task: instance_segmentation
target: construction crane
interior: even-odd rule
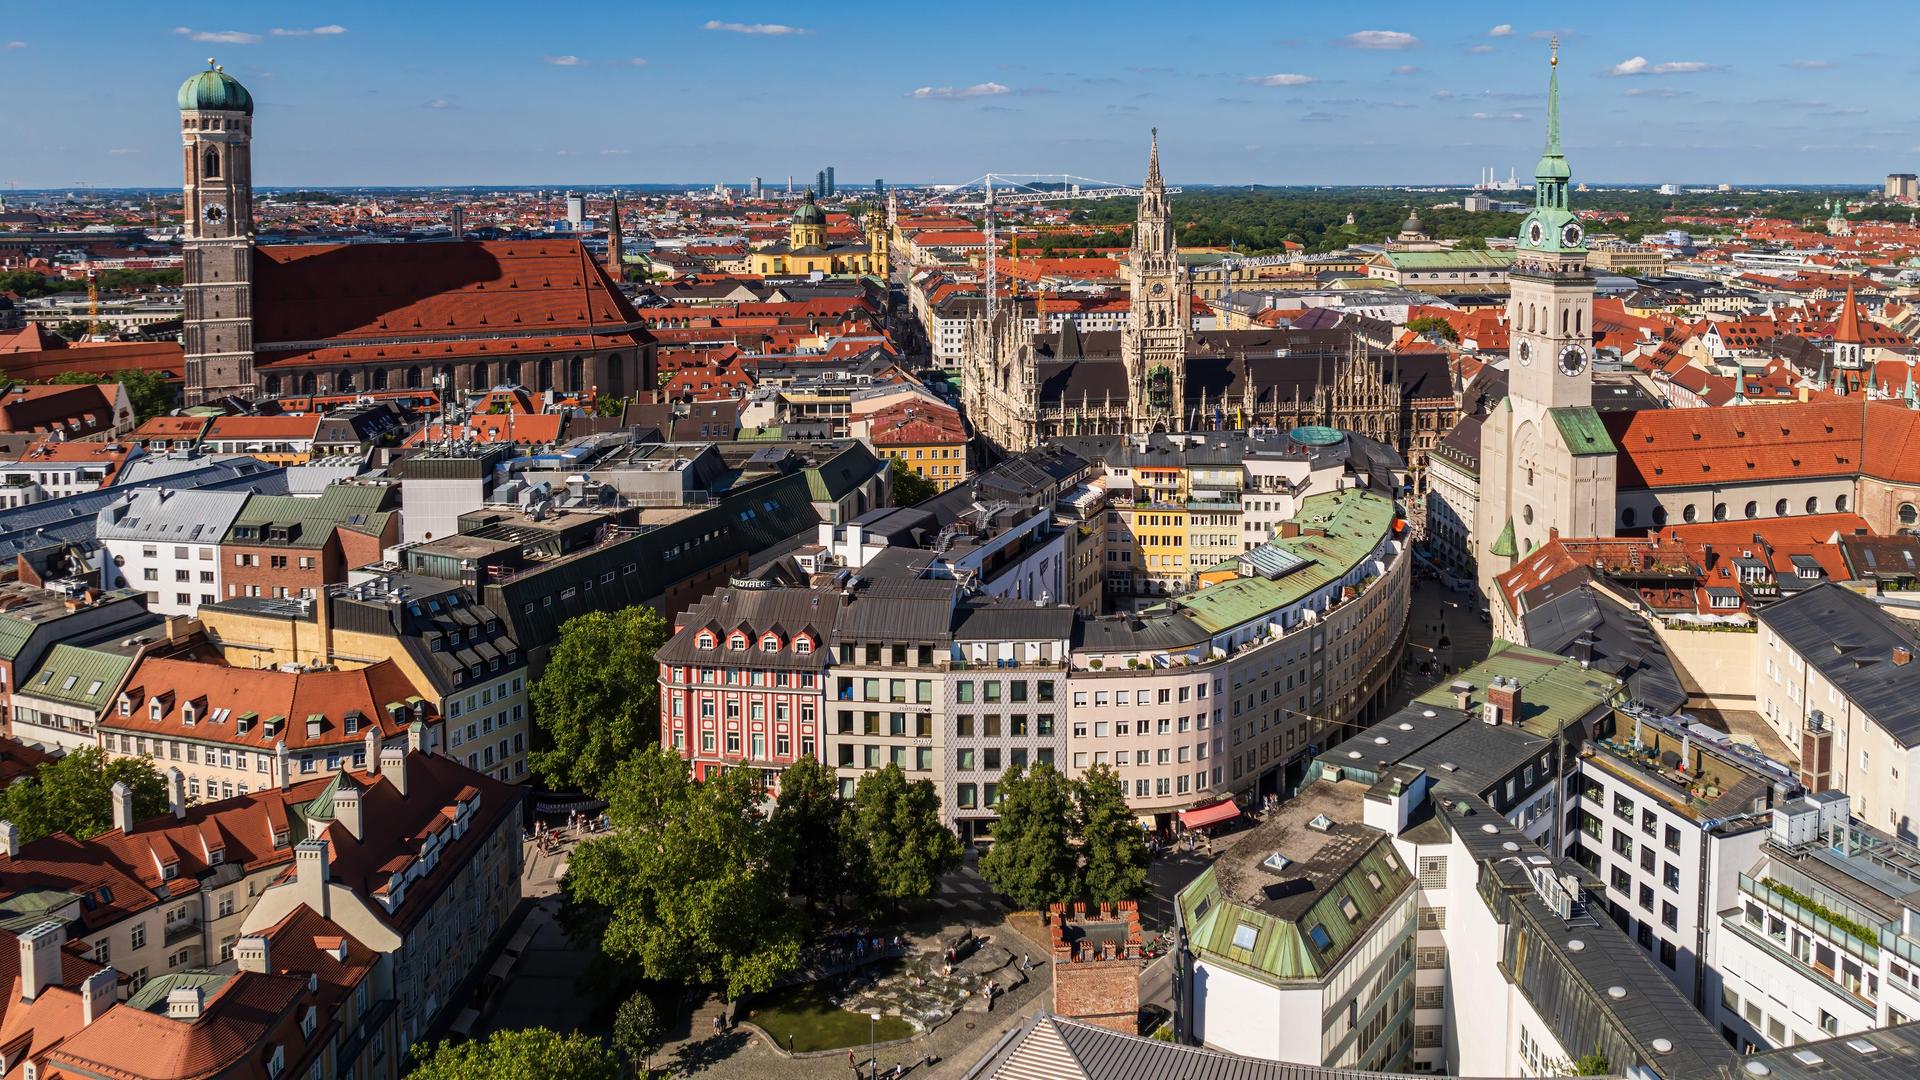
[[[88,333],[90,338],[97,338],[101,335],[100,308],[100,295],[97,271],[90,267],[86,272],[85,277],[88,302]]]
[[[938,201],[950,207],[979,209],[982,213],[986,254],[987,323],[995,326],[998,308],[997,240],[997,207],[1138,197],[1144,193],[1141,187],[1113,183],[1070,174],[1010,174],[990,172],[967,182],[944,188],[946,195]],[[1167,194],[1181,193],[1180,187],[1166,187]]]

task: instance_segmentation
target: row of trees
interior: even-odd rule
[[[875,914],[932,896],[940,877],[958,865],[963,851],[957,837],[940,822],[939,798],[928,781],[911,781],[894,765],[862,777],[850,800],[841,799],[833,771],[807,757],[782,772],[775,806],[766,812],[758,772],[735,769],[695,782],[679,755],[654,744],[619,764],[603,789],[613,829],[580,845],[570,860],[562,918],[576,941],[597,941],[607,957],[654,981],[720,987],[729,999],[764,990],[799,964],[802,946],[830,912]]]
[[[87,287],[84,279],[50,276],[31,270],[15,270],[0,273],[0,292],[10,293],[25,298],[38,298],[56,294],[85,292]],[[110,269],[99,272],[96,281],[103,292],[142,290],[164,286],[178,286],[183,282],[182,272],[177,269],[149,270]]]
[[[1008,770],[1000,782],[994,843],[981,860],[981,876],[1021,908],[1043,908],[1050,903],[1076,899],[1110,902],[1138,899],[1147,894],[1149,854],[1142,831],[1126,801],[1124,782],[1110,767],[1096,766],[1079,779],[1069,779],[1048,763]]]
[[[142,820],[168,812],[167,784],[150,759],[125,757],[108,760],[105,750],[86,746],[45,764],[34,773],[0,790],[0,820],[9,821],[19,829],[21,843],[30,843],[59,831],[84,840],[112,828],[111,789],[116,782],[125,782],[133,792],[135,820]]]

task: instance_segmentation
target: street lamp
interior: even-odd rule
[[[869,1012],[870,1026],[870,1076],[873,1080],[877,1080],[877,1048],[876,1037],[877,1023],[882,1016],[878,1011]]]

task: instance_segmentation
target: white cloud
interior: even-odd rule
[[[1450,99],[1456,96],[1454,91],[1443,89],[1432,93],[1431,97],[1436,100],[1443,100]]]
[[[755,35],[782,36],[805,35],[813,32],[807,29],[783,24],[765,23],[745,23],[710,20],[703,25],[703,30]]]
[[[1271,87],[1293,87],[1311,85],[1317,81],[1313,76],[1295,73],[1277,73],[1269,75],[1248,77],[1244,80],[1247,84]]]
[[[1494,46],[1482,43],[1469,47],[1468,52],[1474,54],[1487,54],[1495,51]]]
[[[628,149],[607,148],[603,149],[599,152],[602,156],[618,156],[631,154],[632,150]]]
[[[1398,75],[1410,75],[1418,73],[1421,69],[1414,65],[1407,64],[1398,66],[1393,69],[1392,73]]]
[[[1790,62],[1789,67],[1800,70],[1825,70],[1831,68],[1832,64],[1828,61],[1812,59],[1797,59]]]
[[[174,29],[174,33],[189,37],[192,41],[225,44],[257,44],[261,39],[258,34],[231,30],[221,31],[194,30],[188,27],[181,26]]]
[[[1471,114],[1471,118],[1477,121],[1512,121],[1517,122],[1527,120],[1526,115],[1518,112],[1500,113],[1476,112]]]
[[[1644,56],[1634,56],[1613,66],[1607,73],[1614,76],[1663,75],[1698,73],[1713,70],[1714,65],[1699,61],[1671,61],[1659,63],[1650,63]]]
[[[311,28],[275,28],[270,31],[271,36],[283,37],[335,36],[347,33],[347,28],[337,24],[329,24]]]
[[[1488,32],[1487,37],[1500,38],[1513,36],[1514,30],[1511,24],[1502,23],[1493,27]]]
[[[444,98],[436,98],[427,103],[428,108],[436,110],[448,110],[458,108],[454,103]]]
[[[945,100],[1007,95],[1013,92],[1009,87],[995,82],[986,82],[964,87],[918,87],[906,95],[910,98],[925,100]]]
[[[645,58],[634,57],[623,62],[628,66],[639,67],[647,66],[648,62]]]
[[[25,49],[27,45],[26,41],[16,40],[12,40],[5,43],[4,49],[13,50]]]
[[[543,62],[550,65],[568,67],[585,66],[588,62],[576,55],[566,54],[564,55],[548,55],[543,57]]]
[[[1365,30],[1348,35],[1344,40],[1344,44],[1353,48],[1373,50],[1402,50],[1416,47],[1421,43],[1414,35],[1403,32],[1383,30]]]
[[[120,156],[137,154],[141,152],[136,148],[112,148],[107,152],[111,155]]]

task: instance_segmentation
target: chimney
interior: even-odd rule
[[[306,840],[295,845],[296,874],[295,887],[298,900],[323,917],[330,917],[329,894],[330,848],[324,840]]]
[[[1450,689],[1454,695],[1456,709],[1464,713],[1469,710],[1470,706],[1471,693],[1473,688],[1471,683],[1465,680],[1457,680],[1450,685]]]
[[[64,923],[50,920],[38,925],[18,937],[23,1001],[34,1001],[46,987],[60,982],[62,967],[61,951],[65,940]]]
[[[202,989],[196,986],[177,987],[170,991],[167,997],[167,1016],[172,1019],[180,1019],[192,1021],[198,1020],[202,1014],[204,1006],[204,999]]]
[[[334,821],[339,824],[356,840],[361,840],[363,836],[362,805],[361,790],[344,783],[336,791],[333,802]]]
[[[93,974],[83,981],[79,990],[82,1008],[82,1027],[88,1027],[116,1002],[116,975],[112,968],[106,968]]]
[[[407,752],[412,753],[416,752],[423,753],[427,752],[426,741],[426,727],[423,721],[415,720],[408,725],[406,733],[407,737]]]
[[[366,734],[364,751],[365,769],[369,776],[377,776],[380,770],[380,756],[383,734],[377,722],[370,722],[370,726]]]
[[[1517,724],[1520,701],[1520,687],[1516,679],[1496,677],[1487,687],[1487,699],[1485,705],[1484,720],[1490,725]]]
[[[134,830],[134,803],[132,789],[124,782],[115,782],[110,789],[113,827],[125,834],[131,835]]]
[[[5,853],[9,859],[17,858],[20,846],[20,832],[17,826],[9,821],[0,821],[0,843],[4,843]]]
[[[169,807],[176,819],[183,819],[186,813],[185,790],[185,778],[183,772],[177,767],[170,767],[166,776]]]
[[[291,788],[291,776],[289,756],[284,739],[276,742],[274,750],[275,757],[274,768],[278,786],[283,792]]]
[[[408,750],[401,747],[383,747],[380,753],[381,765],[381,772],[401,796],[405,797],[408,792],[407,770],[406,766]]]
[[[1911,663],[1913,658],[1913,653],[1910,647],[1902,645],[1893,647],[1891,658],[1892,663],[1896,666],[1905,666]]]
[[[265,974],[270,972],[270,940],[263,936],[248,936],[239,938],[235,944],[234,958],[240,971]]]

